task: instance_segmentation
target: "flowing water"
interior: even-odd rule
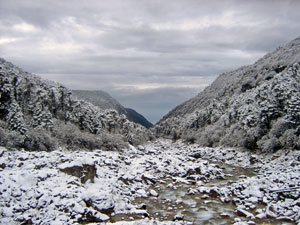
[[[219,196],[212,194],[209,195],[205,193],[193,192],[195,190],[199,187],[199,181],[191,179],[184,183],[178,182],[173,177],[167,177],[155,183],[149,190],[155,190],[159,196],[149,196],[146,198],[139,198],[135,200],[134,204],[139,205],[142,209],[146,209],[149,217],[159,219],[160,221],[181,220],[192,222],[192,224],[201,225],[208,225],[233,224],[238,217],[243,221],[252,221],[256,224],[275,224],[284,224],[289,225],[294,223],[269,218],[261,219],[246,219],[248,218],[236,215],[236,207],[232,201],[225,203],[220,200]],[[214,179],[207,182],[200,181],[202,187],[220,187],[227,186],[244,177],[250,177],[255,175],[255,169],[246,169],[234,167],[219,163],[216,165],[223,169],[225,176],[219,179]],[[112,222],[123,220],[134,220],[144,218],[146,215],[134,215],[118,214],[110,218]],[[251,211],[249,211],[255,214],[254,211],[261,206],[256,204],[256,208]]]

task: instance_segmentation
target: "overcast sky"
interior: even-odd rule
[[[108,92],[126,107],[131,107],[141,113],[152,122],[156,122],[174,107],[195,95],[212,82],[219,74],[254,62],[268,52],[300,35],[300,0],[155,0],[0,0],[0,56],[29,72],[36,74],[48,79],[58,81],[71,89],[104,90]]]

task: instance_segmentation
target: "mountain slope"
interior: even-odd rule
[[[152,135],[143,127],[129,121],[125,117],[114,110],[105,110],[77,98],[72,95],[71,91],[61,85],[54,82],[44,80],[34,75],[27,73],[10,63],[0,58],[0,145],[10,147],[23,148],[31,150],[52,150],[60,146],[71,148],[83,148],[92,149],[96,148],[119,149],[127,143],[137,144],[149,139]]]
[[[286,147],[299,148],[300,112],[300,97],[299,93],[300,87],[299,69],[300,55],[300,37],[268,54],[254,64],[242,67],[234,71],[220,75],[210,86],[193,98],[180,105],[170,112],[156,125],[154,129],[158,135],[176,138],[183,138],[193,142],[195,141],[203,145],[214,146],[220,145],[245,147],[253,149],[258,148],[265,151],[273,151],[280,148]]]
[[[72,92],[77,96],[80,98],[85,100],[103,109],[114,109],[120,113],[126,115],[127,119],[131,121],[139,124],[147,128],[151,127],[153,125],[147,119],[133,109],[123,107],[118,101],[105,92],[100,90],[95,91],[79,90],[73,90]]]
[[[133,109],[129,108],[125,108],[126,110],[126,115],[128,119],[129,120],[133,122],[138,123],[147,128],[149,128],[153,126],[153,124],[147,120],[144,116],[137,112]]]

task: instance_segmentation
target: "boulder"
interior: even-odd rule
[[[95,165],[84,164],[82,165],[76,165],[68,167],[60,168],[61,171],[69,175],[74,176],[80,178],[82,184],[86,183],[89,179],[92,183],[94,182],[94,178],[97,177],[97,170],[95,166]]]

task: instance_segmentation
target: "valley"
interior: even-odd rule
[[[173,109],[154,126],[136,111],[124,107],[108,94],[100,91],[80,91],[75,94],[61,84],[38,77],[25,71],[0,57],[0,224],[76,224],[139,225],[232,224],[237,225],[264,224],[300,224],[300,46],[300,36],[289,43],[268,54],[253,64],[220,75],[217,80],[196,96]]]

